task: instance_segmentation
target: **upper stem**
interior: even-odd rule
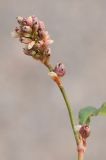
[[[75,124],[74,115],[72,109],[71,104],[70,104],[66,94],[65,90],[63,86],[59,86],[61,92],[65,101],[68,111],[71,124],[74,135],[76,142],[77,146],[79,144],[79,140],[78,135],[75,128]]]
[[[64,88],[63,85],[58,85],[59,88],[65,101],[68,111],[69,115],[72,128],[76,142],[76,143],[78,147],[79,141],[78,135],[75,129],[75,124],[74,115],[72,109],[71,104],[70,104],[68,99]],[[53,71],[53,68],[50,64],[46,63],[45,65],[49,70],[50,72]]]

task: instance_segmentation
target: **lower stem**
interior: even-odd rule
[[[83,160],[84,158],[84,152],[80,151],[78,153],[78,160]]]

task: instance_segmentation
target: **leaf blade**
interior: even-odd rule
[[[97,115],[97,111],[98,111],[95,107],[89,106],[88,107],[82,108],[79,112],[79,122],[81,125],[84,124],[89,124],[90,123],[90,119],[92,116],[96,116]]]
[[[106,102],[102,104],[102,105],[98,110],[97,114],[101,116],[106,116]]]

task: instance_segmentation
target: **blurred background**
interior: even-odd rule
[[[106,0],[32,0],[28,1],[24,0],[0,0],[0,80],[0,159],[5,160],[63,160],[77,159],[75,150],[76,148],[75,143],[70,125],[68,114],[64,101],[57,87],[48,76],[48,72],[46,68],[34,60],[30,57],[24,55],[22,51],[22,46],[17,39],[12,39],[10,33],[17,25],[15,17],[19,16],[24,16],[35,15],[45,22],[47,28],[54,42],[52,46],[52,63],[62,62],[66,65],[67,73],[63,80],[67,93],[72,104],[77,120],[77,116],[79,108],[89,105],[99,107],[102,103],[106,101]],[[97,118],[93,118],[91,126],[92,132],[90,137],[88,140],[88,149],[85,156],[85,160],[94,159],[92,160],[106,159],[106,119],[102,116]]]

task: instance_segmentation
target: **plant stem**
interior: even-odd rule
[[[73,132],[77,147],[77,151],[78,149],[78,148],[81,142],[80,141],[79,136],[75,128],[75,123],[74,116],[73,112],[72,107],[67,97],[63,84],[59,85],[58,84],[57,82],[57,84],[58,86],[61,92],[63,97],[66,104],[67,109],[68,111],[71,124],[71,125]],[[80,151],[78,151],[78,160],[83,160],[84,155],[84,151],[83,153],[80,149]],[[45,65],[49,70],[51,73],[53,70],[53,68],[51,64],[45,63]]]
[[[61,92],[67,107],[68,111],[71,124],[74,135],[76,141],[77,147],[79,143],[79,141],[78,135],[75,129],[75,125],[74,114],[73,113],[71,104],[70,104],[68,99],[63,85],[58,85],[59,88]],[[44,65],[49,69],[50,72],[53,71],[53,67],[49,64],[48,63]]]
[[[80,151],[78,153],[78,160],[83,160],[84,158],[84,152]]]
[[[65,90],[63,86],[59,86],[59,88],[62,94],[67,107],[68,111],[71,124],[74,135],[76,142],[77,146],[79,143],[79,141],[77,133],[75,129],[75,122],[73,113],[72,109],[71,104],[70,104],[66,94]]]

